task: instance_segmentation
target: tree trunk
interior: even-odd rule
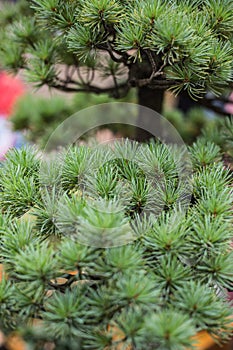
[[[154,134],[159,127],[159,122],[157,118],[156,120],[156,115],[152,111],[156,111],[161,115],[163,106],[164,96],[165,91],[161,89],[157,90],[146,87],[139,87],[138,90],[138,95],[139,113],[137,123],[138,126],[136,130],[136,136],[135,138],[137,141],[144,142],[148,141],[150,138],[154,138]],[[144,106],[151,109],[151,113],[140,106]],[[150,129],[151,133],[148,131]]]

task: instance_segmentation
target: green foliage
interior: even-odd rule
[[[4,229],[4,231],[1,238],[2,242],[2,258],[7,264],[7,269],[14,270],[15,266],[15,258],[21,250],[25,250],[28,245],[33,244],[38,244],[41,240],[41,238],[32,232],[32,226],[30,223],[22,221],[16,221],[11,223],[9,221],[7,227],[2,226]]]
[[[65,97],[51,96],[49,99],[41,96],[28,94],[20,98],[16,104],[11,119],[14,129],[26,132],[26,139],[36,144],[42,148],[44,147],[53,131],[67,118],[74,114],[79,112],[83,109],[91,106],[115,101],[111,98],[103,95],[98,96],[94,94],[79,93],[72,98],[67,100]],[[106,118],[99,113],[98,118],[105,124],[103,127],[109,127],[115,133],[121,131],[126,136],[132,135],[132,127],[125,125],[122,127],[119,125],[111,124],[111,115],[108,121],[110,124],[106,126]],[[88,121],[84,118],[79,118],[79,124],[80,128],[88,129]],[[121,101],[133,102],[135,101],[135,97],[133,93],[131,93],[124,99]],[[125,116],[123,112],[121,118],[123,124]]]
[[[3,39],[1,50],[1,60],[4,66],[14,70],[26,67],[28,78],[38,87],[45,85],[66,91],[108,92],[118,98],[126,94],[130,87],[137,86],[159,86],[167,82],[166,88],[171,88],[176,94],[184,90],[194,98],[201,98],[208,90],[219,96],[232,81],[232,64],[233,4],[232,0],[216,1],[212,0],[194,1],[166,0],[146,1],[94,0],[90,1],[30,0],[29,5],[34,14],[21,19],[17,14],[18,8],[13,12],[13,8],[5,7],[1,15],[0,20],[6,30]],[[106,55],[110,61],[117,64],[119,72],[125,67],[126,75],[116,79],[117,75],[109,70],[107,76],[114,76],[114,84],[108,89],[96,88],[93,79],[86,82],[74,75],[84,65],[93,71],[103,71],[98,62]],[[55,63],[62,63],[76,68],[64,78]],[[120,84],[123,89],[119,89]]]
[[[32,12],[28,6],[27,2],[24,0],[20,0],[15,3],[14,4],[8,1],[3,0],[2,3],[2,7],[4,7],[4,11],[1,11],[0,14],[0,19],[1,25],[5,25],[13,23],[15,20],[20,18],[21,17],[21,13],[23,13],[26,15],[32,14]]]
[[[165,311],[153,316],[146,321],[145,328],[147,332],[149,342],[149,349],[154,349],[155,347],[159,349],[183,349],[191,345],[187,340],[186,336],[184,336],[184,328],[189,330],[186,334],[189,338],[192,334],[193,330],[189,320],[188,320],[187,316],[174,312]],[[158,325],[158,327],[152,326],[154,325]]]
[[[54,97],[49,100],[38,96],[26,95],[18,101],[16,105],[11,119],[13,123],[15,130],[27,130],[27,138],[35,143],[41,142],[43,144],[47,142],[49,136],[53,129],[57,126],[66,118],[71,114],[72,114],[71,107],[69,107],[66,101],[58,97]]]
[[[222,132],[223,146],[225,151],[232,157],[233,155],[233,121],[232,117],[227,119],[222,123]]]
[[[21,216],[24,213],[34,204],[37,202],[39,194],[38,191],[39,185],[38,178],[36,172],[39,166],[39,161],[36,156],[36,152],[33,148],[29,152],[26,148],[21,151],[13,150],[9,153],[6,161],[5,166],[0,169],[0,200],[1,204],[2,212],[5,212],[9,210],[15,215]]]
[[[223,1],[217,1],[209,0],[207,1],[206,2],[206,7],[208,11],[208,16],[211,21],[211,27],[220,35],[224,37],[228,37],[231,36],[232,31],[231,24],[232,23],[230,23],[233,18],[232,12],[233,8],[233,4],[230,2],[225,0]]]
[[[215,125],[214,124],[210,125],[210,129],[206,126],[202,131],[203,136],[206,141],[214,142],[219,145],[224,153],[224,161],[225,165],[231,169],[232,169],[233,149],[233,121],[231,116],[230,118],[226,118],[221,120]]]
[[[226,288],[231,289],[233,284],[232,264],[233,258],[231,245],[232,235],[232,203],[231,174],[220,161],[221,154],[217,145],[202,138],[189,148],[193,162],[193,174],[189,173],[181,192],[186,201],[184,207],[179,199],[180,195],[172,197],[172,193],[179,191],[179,180],[184,178],[180,162],[185,152],[174,147],[153,142],[147,145],[141,145],[127,141],[117,142],[110,147],[72,146],[60,154],[56,166],[47,159],[39,159],[33,148],[10,151],[0,170],[0,205],[3,211],[0,215],[1,258],[7,277],[0,282],[0,326],[5,332],[18,331],[35,348],[45,349],[47,342],[51,342],[59,349],[112,349],[129,347],[133,349],[185,349],[193,343],[192,337],[200,330],[206,330],[219,341],[226,341],[231,335],[231,320],[232,308],[226,299]],[[162,197],[172,198],[170,205]],[[33,326],[34,320],[40,320],[38,326]],[[25,185],[30,196],[25,197]],[[165,187],[161,186],[160,179],[165,181]]]
[[[184,287],[178,290],[177,294],[174,300],[174,305],[178,304],[181,309],[189,312],[190,318],[194,318],[196,322],[198,328],[207,330],[212,333],[211,329],[218,320],[221,320],[223,314],[228,314],[228,308],[225,304],[223,300],[220,300],[209,291],[205,292],[205,287],[199,283],[191,282]],[[227,324],[223,323],[221,329],[222,334],[224,337],[224,330],[227,326]],[[213,314],[213,308],[214,308],[217,313]]]
[[[211,164],[216,161],[220,160],[220,147],[212,143],[207,141],[204,139],[199,138],[196,143],[195,142],[191,148],[191,151],[193,162],[197,168],[199,166],[204,167]]]
[[[88,29],[84,27],[80,24],[77,24],[75,27],[70,30],[68,38],[69,38],[68,45],[69,49],[72,48],[72,50],[78,57],[79,58],[85,62],[88,58],[88,57],[95,58],[96,55],[97,45],[101,43],[102,39],[98,34],[97,32],[88,30]]]
[[[67,99],[59,96],[52,96],[48,99],[37,95],[35,96],[28,94],[20,98],[15,107],[11,119],[14,129],[23,131],[27,140],[34,143],[43,148],[46,144],[50,136],[57,127],[67,118],[75,113],[81,112],[82,109],[96,105],[105,103],[114,102],[114,99],[103,95],[99,95],[83,93],[79,93],[74,95],[72,99]],[[180,111],[176,109],[165,109],[164,114],[165,118],[176,128],[185,142],[191,144],[199,135],[204,133],[205,139],[215,143],[223,148],[224,143],[224,151],[231,152],[232,147],[231,142],[232,138],[231,133],[231,122],[227,128],[223,119],[217,116],[211,120],[205,114],[201,108],[193,108],[185,115]],[[120,134],[125,137],[131,137],[135,132],[132,126],[124,124],[126,115],[117,113],[123,125],[110,122],[114,120],[114,108],[112,104],[109,109],[111,113],[110,116],[106,105],[106,116],[108,113],[108,121],[105,115],[99,113],[98,118],[103,124],[102,128],[109,128],[114,133]],[[131,91],[125,98],[120,100],[123,102],[136,103],[136,95]],[[79,118],[79,124],[80,128],[89,129],[88,118]],[[133,116],[126,122],[131,123],[136,123],[136,116]],[[209,133],[205,136],[207,129]],[[93,132],[88,134],[89,137]],[[82,138],[86,138],[85,134]],[[143,159],[144,163],[147,160]]]

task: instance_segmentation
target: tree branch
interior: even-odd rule
[[[222,97],[216,98],[212,98],[204,97],[204,98],[199,100],[198,103],[204,107],[211,110],[216,113],[225,116],[229,116],[230,114],[221,107],[213,104],[213,102],[218,101],[218,100],[223,102],[226,103],[233,103],[233,102],[230,101]]]
[[[119,98],[125,96],[128,92],[130,87],[128,83],[129,82],[123,82],[125,83],[118,84],[118,92],[122,91],[122,94],[117,94],[116,87],[117,86],[105,87],[107,88],[102,88],[92,85],[86,85],[78,87],[72,87],[65,85],[57,83],[51,84],[50,87],[52,87],[58,90],[66,92],[86,92],[90,93],[91,92],[96,94],[100,94],[105,93],[112,95],[116,98]]]
[[[90,85],[93,81],[95,76],[95,70],[92,66],[92,68],[88,69],[88,82],[86,82]]]
[[[146,79],[141,79],[131,78],[129,82],[132,87],[141,87],[146,86],[150,88],[150,89],[154,89],[165,90],[170,88],[174,85],[178,82],[174,80],[162,79],[161,80],[157,79],[153,81],[153,78],[151,81],[150,78]]]
[[[153,69],[150,77],[145,79],[138,79],[137,84],[138,88],[139,87],[147,86],[151,84],[152,85],[154,85],[153,80],[159,76],[163,75],[164,74],[163,70],[166,65],[166,63],[165,63],[158,69],[160,70],[154,71],[154,67]],[[155,83],[156,85],[156,82]]]
[[[149,50],[147,50],[145,51],[148,57],[151,64],[152,70],[153,75],[156,71],[157,69],[157,67],[156,63],[152,55],[152,52]]]
[[[122,63],[126,64],[126,60],[122,57],[124,56],[119,57],[119,58],[114,55],[113,50],[110,43],[108,42],[110,41],[107,41],[107,45],[100,44],[102,45],[97,45],[97,48],[104,51],[108,52],[109,55],[112,60],[117,63]]]

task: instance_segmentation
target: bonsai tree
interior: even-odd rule
[[[215,102],[215,98],[205,96],[207,90],[218,96],[231,87],[232,69],[233,0],[165,0],[128,1],[120,0],[93,0],[89,1],[75,0],[64,1],[60,0],[31,0],[27,3],[33,11],[33,15],[27,16],[12,15],[12,8],[1,15],[2,22],[5,26],[2,36],[1,53],[1,61],[3,65],[14,70],[25,69],[29,80],[39,87],[45,85],[62,91],[73,92],[91,92],[99,94],[107,93],[116,98],[126,95],[131,88],[137,88],[138,104],[161,112],[165,90],[170,89],[177,94],[184,91],[205,105],[217,111],[222,111]],[[96,83],[95,77],[106,78],[106,83],[100,85]],[[148,137],[148,133],[143,132],[137,137],[142,140]],[[62,64],[66,69],[61,69]],[[5,24],[11,22],[10,26]]]
[[[231,245],[232,235],[232,175],[221,162],[220,147],[201,137],[190,149],[194,168],[191,176],[183,178],[182,160],[185,156],[173,147],[157,142],[141,145],[127,141],[114,143],[112,147],[92,147],[74,145],[63,151],[48,166],[47,159],[41,160],[32,148],[10,151],[0,169],[0,234],[1,238],[0,257],[6,274],[0,284],[0,327],[6,334],[15,331],[20,333],[29,344],[31,349],[135,349],[156,349],[179,350],[188,348],[195,342],[193,337],[199,330],[206,330],[219,342],[225,342],[231,335],[232,308],[226,298],[227,289],[232,288],[233,280],[232,264],[233,258]]]

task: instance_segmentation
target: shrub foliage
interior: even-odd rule
[[[193,343],[192,337],[200,330],[205,330],[220,341],[225,341],[230,337],[232,308],[226,298],[226,290],[232,288],[233,280],[232,266],[233,256],[230,243],[232,238],[232,205],[231,172],[222,164],[220,148],[203,137],[189,149],[194,171],[181,181],[180,153],[171,146],[153,142],[147,145],[141,145],[127,141],[114,143],[112,147],[73,146],[57,155],[56,160],[48,164],[47,159],[41,159],[33,148],[10,151],[0,170],[0,233],[1,239],[0,254],[6,275],[0,283],[0,326],[6,333],[15,330],[21,333],[34,349],[45,349],[47,343],[54,343],[56,349],[185,349]]]

